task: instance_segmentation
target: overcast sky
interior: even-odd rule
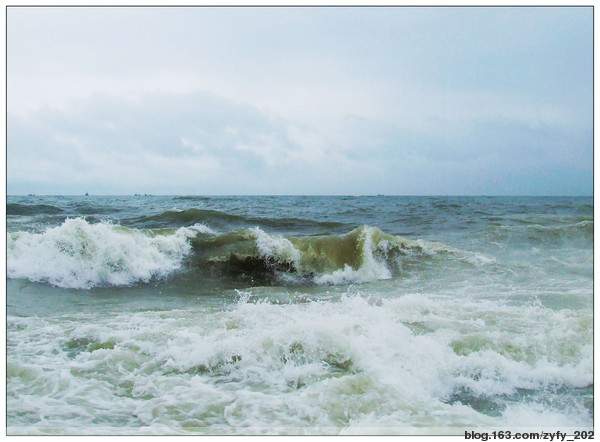
[[[9,7],[7,13],[7,194],[133,194],[344,194],[451,195],[591,195],[593,191],[593,8],[23,8]]]

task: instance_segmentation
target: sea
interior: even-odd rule
[[[6,371],[7,434],[206,434],[210,435],[461,434],[467,431],[593,430],[593,197],[295,196],[29,196],[7,196]]]

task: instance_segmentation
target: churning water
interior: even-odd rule
[[[387,434],[454,433],[477,428],[591,428],[593,419],[593,198],[549,197],[199,197],[192,196],[80,197],[28,197],[7,197],[7,421],[9,434],[135,434],[139,433],[182,434]]]

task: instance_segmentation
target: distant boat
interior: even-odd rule
[[[85,196],[89,196],[89,195],[86,191]]]

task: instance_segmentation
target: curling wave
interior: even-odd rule
[[[373,226],[362,226],[342,235],[327,235],[288,237],[267,233],[258,227],[230,232],[222,235],[197,237],[191,240],[194,247],[194,257],[197,266],[219,276],[247,275],[260,282],[295,283],[315,283],[321,285],[335,285],[366,282],[388,279],[402,274],[406,267],[418,267],[436,256],[452,255],[460,261],[472,260],[471,264],[480,265],[466,252],[462,252],[440,243],[412,240],[399,236],[390,235]]]

